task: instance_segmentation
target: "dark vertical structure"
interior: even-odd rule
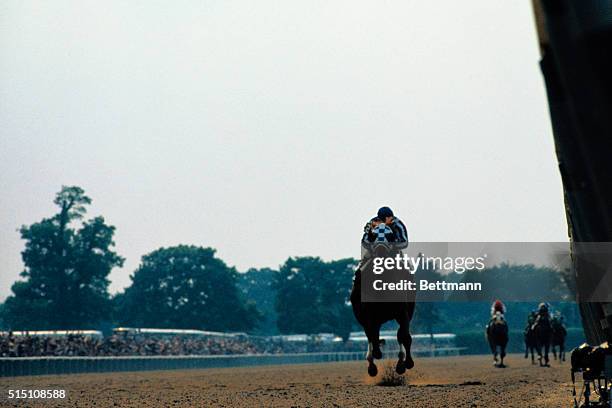
[[[545,79],[556,149],[564,190],[566,212],[570,237],[573,243],[588,242],[612,242],[612,0],[533,0],[542,56],[541,67]],[[587,302],[580,298],[580,290],[578,296],[585,333],[590,344],[598,344],[604,341],[612,341],[612,303]],[[579,257],[573,257],[573,266],[578,286],[582,280],[591,279],[601,271],[594,271],[590,265]]]

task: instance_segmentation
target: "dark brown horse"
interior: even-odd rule
[[[362,274],[367,267],[367,262],[356,271],[350,299],[355,317],[364,330],[368,340],[368,347],[366,358],[368,365],[368,374],[376,377],[378,370],[373,360],[382,358],[381,343],[379,337],[381,325],[391,320],[395,320],[399,325],[397,333],[397,340],[400,346],[396,368],[397,374],[403,374],[407,369],[411,369],[415,365],[410,353],[412,340],[409,329],[410,324],[415,308],[415,301],[399,302],[363,302],[361,298],[362,280]],[[388,245],[380,243],[372,246],[371,251],[375,257],[393,257],[398,252]]]
[[[531,363],[535,365],[535,358],[534,354],[536,353],[537,348],[537,344],[536,335],[532,325],[535,323],[536,316],[533,312],[528,318],[528,323],[524,331],[525,353],[525,358],[528,358],[531,353]]]
[[[494,362],[497,367],[504,368],[504,359],[506,355],[506,348],[509,339],[507,322],[503,318],[501,313],[497,312],[487,326],[486,333],[487,339],[494,357]],[[499,352],[500,360],[498,360],[498,348]]]
[[[539,314],[533,326],[532,327],[534,331],[536,340],[536,345],[540,366],[547,367],[549,366],[549,352],[552,339],[552,335],[553,331],[550,318],[547,314]]]
[[[554,317],[551,322],[552,330],[552,334],[551,343],[553,355],[556,360],[557,356],[556,348],[558,347],[559,351],[559,362],[565,361],[565,339],[567,335],[567,331],[564,326],[561,320]]]

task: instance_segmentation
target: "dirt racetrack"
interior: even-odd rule
[[[365,362],[356,362],[193,370],[4,378],[0,379],[0,406],[38,406],[105,407],[109,406],[130,407],[214,406],[235,407],[323,407],[502,407],[571,407],[571,387],[568,362],[561,365],[553,360],[551,369],[533,366],[519,355],[512,355],[507,358],[508,367],[504,369],[493,368],[490,356],[466,356],[416,359],[416,367],[406,374],[407,385],[390,387],[376,386],[378,378],[372,379],[367,376]],[[43,389],[65,389],[69,397],[65,400],[7,400],[8,389]]]

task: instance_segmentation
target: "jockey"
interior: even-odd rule
[[[527,324],[524,330],[525,333],[527,333],[533,326],[536,321],[537,317],[537,312],[532,310],[529,314],[527,320]]]
[[[534,328],[541,322],[543,321],[550,320],[550,306],[547,302],[543,302],[538,305],[538,308],[536,312],[536,317],[534,322],[531,327]]]
[[[528,317],[527,324],[529,328],[535,321],[537,317],[537,312],[532,310],[529,314]]]
[[[498,312],[502,315],[502,319],[506,312],[506,308],[504,304],[498,299],[492,304],[491,309],[491,316],[493,317]]]
[[[553,328],[553,330],[560,334],[560,335],[565,336],[567,335],[567,330],[564,323],[564,316],[559,313],[556,314],[551,317],[551,324]]]
[[[547,303],[543,302],[539,304],[537,314],[542,317],[550,317],[550,305]]]
[[[498,323],[506,324],[505,317],[504,315],[506,311],[506,307],[498,298],[491,306],[491,317],[487,325],[487,331],[491,324],[497,320]]]
[[[392,242],[398,250],[405,249],[408,245],[408,237],[406,228],[404,224],[399,218],[395,217],[392,210],[388,207],[383,207],[378,210],[377,215],[367,222],[364,228],[364,233],[361,240],[362,246],[362,251],[361,260],[358,265],[355,272],[356,273],[368,262],[370,255],[368,251],[364,250],[370,244],[377,242]]]
[[[399,218],[395,217],[392,210],[388,207],[383,207],[378,210],[377,216],[367,222],[364,228],[364,233],[362,239],[362,243],[370,243],[382,240],[378,231],[374,229],[379,226],[379,224],[383,223],[387,226],[389,230],[385,228],[384,232],[386,241],[397,243],[400,250],[408,247],[408,239],[407,230],[403,222]],[[390,229],[391,234],[388,233]]]
[[[564,326],[564,317],[560,312],[556,312],[558,313],[553,314],[551,318],[551,324],[559,326]]]

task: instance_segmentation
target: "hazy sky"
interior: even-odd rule
[[[54,213],[52,199],[62,185],[80,185],[93,200],[89,215],[102,215],[116,227],[117,252],[126,257],[125,267],[111,272],[113,292],[126,286],[142,255],[159,247],[182,243],[215,247],[223,260],[239,269],[279,265],[290,255],[316,255],[329,259],[359,255],[359,241],[363,224],[381,205],[390,205],[407,224],[412,241],[566,241],[561,182],[557,169],[530,3],[526,1],[254,1],[102,2],[72,1],[34,2],[19,0],[0,3],[0,229],[0,299],[5,298],[22,268],[18,227]]]

